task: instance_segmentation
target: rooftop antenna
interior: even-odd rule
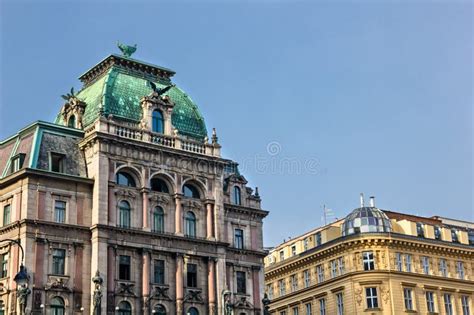
[[[326,207],[325,203],[323,206],[323,211],[324,225],[327,225],[328,219],[328,217],[334,217],[334,213],[332,209]]]
[[[361,208],[364,207],[365,202],[364,201],[364,194],[362,193],[360,193],[360,206]]]

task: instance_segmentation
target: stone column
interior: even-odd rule
[[[143,230],[149,231],[150,230],[149,219],[149,214],[150,212],[148,208],[148,189],[144,188],[141,190],[142,196],[142,203],[143,207],[142,212],[142,226]]]
[[[208,263],[208,288],[209,310],[209,315],[215,315],[216,313],[216,287],[215,289],[216,283],[216,258],[210,257],[209,256]]]
[[[207,202],[206,200],[207,217],[206,215],[207,221],[207,239],[212,239],[215,237],[214,228],[214,206],[212,202],[208,200]]]
[[[114,300],[115,292],[115,269],[116,263],[115,250],[113,246],[108,246],[107,265],[107,299],[105,304],[107,304],[107,314],[114,314],[115,310],[115,298]]]
[[[184,259],[183,255],[178,253],[176,256],[176,314],[180,314],[179,315],[183,314],[183,301],[184,297],[183,278],[184,263]]]
[[[150,293],[150,271],[151,273],[150,264],[150,253],[146,250],[144,250],[142,254],[143,263],[142,278],[142,285],[143,307],[143,314],[148,314],[149,310],[148,299],[149,301]]]
[[[115,185],[114,184],[109,182],[108,207],[108,221],[109,225],[116,226],[117,224],[117,218],[116,214],[117,210],[116,205],[116,198],[114,190]]]
[[[260,272],[260,267],[256,266],[252,266],[252,274],[253,294],[253,303],[254,307],[260,309],[260,305],[261,301],[260,296],[260,276],[259,278]]]
[[[183,234],[183,229],[182,231],[183,224],[183,220],[181,198],[181,194],[175,194],[175,203],[176,207],[175,212],[175,234],[182,236]]]

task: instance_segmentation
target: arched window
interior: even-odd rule
[[[199,315],[199,314],[198,310],[194,307],[192,307],[188,309],[187,315]]]
[[[164,232],[164,212],[162,208],[158,206],[154,208],[153,215],[152,230],[155,232]]]
[[[152,131],[154,132],[163,134],[164,132],[164,121],[162,113],[158,110],[154,110],[152,114]]]
[[[191,237],[196,237],[196,217],[194,213],[190,211],[189,210],[186,214],[185,221],[185,226],[186,236]]]
[[[154,308],[152,313],[158,315],[166,315],[166,310],[164,306],[160,304],[157,304]]]
[[[232,200],[231,200],[233,204],[237,205],[241,205],[241,191],[239,187],[234,185],[232,195]]]
[[[150,181],[151,190],[154,191],[166,193],[169,193],[169,190],[167,185],[165,181],[159,178],[152,178]]]
[[[122,301],[118,306],[118,315],[130,315],[132,314],[131,310],[132,311],[130,303],[125,301]]]
[[[60,297],[55,297],[50,301],[51,313],[53,315],[64,315],[65,313],[65,307],[64,300]]]
[[[185,197],[195,198],[199,199],[200,197],[200,196],[199,192],[195,186],[188,184],[184,184],[183,187],[182,192]]]
[[[130,204],[126,201],[122,200],[119,204],[119,226],[125,228],[129,228],[131,225],[131,209]]]
[[[76,126],[76,120],[75,115],[71,115],[68,121],[68,127],[75,128]]]
[[[116,182],[118,185],[132,187],[136,187],[136,185],[135,181],[131,175],[125,172],[118,172],[116,175]]]

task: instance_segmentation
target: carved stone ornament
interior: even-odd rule
[[[67,284],[69,279],[68,278],[58,277],[49,277],[48,280],[47,284],[45,285],[45,289],[46,291],[51,290],[68,291],[68,292],[72,290],[67,286]]]
[[[131,283],[128,283],[120,282],[118,287],[117,294],[128,295],[135,296],[134,289],[135,284]]]
[[[149,200],[155,203],[160,204],[167,204],[172,200],[169,197],[157,194],[149,197]]]
[[[362,302],[362,290],[361,288],[357,288],[355,291],[355,298],[358,305],[360,306]]]
[[[253,307],[253,305],[248,301],[246,296],[242,296],[237,300],[238,301],[234,303],[234,307],[236,308],[245,309],[252,309]]]
[[[186,297],[185,295],[184,301],[189,302],[202,302],[203,300],[202,296],[201,295],[201,290],[197,290],[189,289],[188,291],[187,289]]]
[[[116,190],[115,191],[115,195],[125,198],[129,198],[133,199],[136,198],[137,194],[134,192],[130,190],[124,189],[118,189]]]
[[[156,286],[155,285],[154,290],[152,293],[152,298],[159,299],[165,299],[169,300],[171,299],[169,296],[169,287],[163,286]]]
[[[388,288],[384,286],[382,286],[381,289],[381,293],[382,299],[386,305],[388,303],[390,296],[390,292]]]
[[[192,200],[183,200],[183,206],[193,209],[198,209],[202,208],[202,203],[198,201]]]

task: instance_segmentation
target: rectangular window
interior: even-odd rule
[[[297,291],[298,287],[298,284],[297,275],[295,274],[290,277],[291,285],[292,292],[293,292]]]
[[[324,298],[323,299],[319,299],[320,313],[320,315],[326,315],[326,302]]]
[[[322,244],[322,240],[321,233],[319,232],[315,234],[315,240],[316,246],[320,246]]]
[[[447,277],[447,267],[446,260],[444,259],[440,259],[439,262],[439,271],[441,275],[442,276]]]
[[[283,279],[278,281],[279,292],[280,296],[282,296],[286,294],[286,290],[285,281]]]
[[[163,285],[165,282],[164,275],[165,277],[165,261],[163,260],[154,260],[154,283]]]
[[[338,293],[337,295],[336,293],[337,310],[337,315],[343,315],[344,311],[343,300],[343,295],[342,293]]]
[[[307,251],[308,249],[308,238],[305,238],[303,242],[304,251]]]
[[[424,233],[424,225],[421,223],[417,223],[416,226],[417,232],[417,236],[420,237],[424,238],[425,234]]]
[[[408,310],[413,310],[412,292],[412,289],[410,288],[404,288],[404,299],[405,309]]]
[[[244,247],[244,237],[243,230],[241,229],[235,229],[235,233],[234,238],[235,247],[239,249],[243,249]]]
[[[412,265],[412,256],[410,254],[406,254],[405,257],[405,271],[407,272],[411,272],[412,270],[411,271]]]
[[[131,280],[130,276],[131,274],[131,256],[121,255],[119,257],[119,279],[122,280]]]
[[[296,254],[296,247],[294,244],[291,248],[292,257],[293,256],[297,255]]]
[[[295,307],[293,307],[292,310],[292,314],[295,315],[299,315],[299,310],[297,306]]]
[[[463,295],[461,297],[461,303],[462,307],[463,315],[468,315],[472,314],[470,312],[469,300],[469,296]]]
[[[469,245],[473,246],[474,244],[474,230],[469,230],[468,233],[468,241]]]
[[[246,294],[246,276],[245,272],[241,271],[237,271],[236,274],[237,289],[237,293],[242,294]]]
[[[400,253],[396,253],[396,267],[397,271],[403,271],[402,262],[403,264],[402,259],[402,254]]]
[[[427,291],[425,295],[426,295],[426,297],[427,309],[429,313],[434,313],[435,311],[435,306],[434,293],[431,291]]]
[[[306,315],[312,315],[312,307],[311,303],[306,303],[308,304],[305,304],[306,311]]]
[[[5,226],[11,223],[11,206],[12,205],[8,204],[4,206],[3,211],[3,226]]]
[[[310,271],[308,270],[304,270],[303,274],[304,280],[304,284],[305,288],[309,287],[310,285],[310,280],[311,282],[310,275]]]
[[[422,263],[423,273],[429,275],[430,271],[429,262],[429,257],[425,256],[423,256],[421,257]]]
[[[453,315],[453,307],[451,299],[451,294],[446,293],[443,295],[444,301],[445,311],[446,315]]]
[[[0,278],[4,278],[7,277],[8,273],[8,253],[7,253],[0,255],[1,259],[1,263]]]
[[[376,269],[375,268],[375,263],[373,253],[372,251],[362,252],[363,260],[363,264],[364,270],[368,271]]]
[[[19,171],[23,166],[24,161],[26,154],[22,153],[19,154],[11,158],[11,172],[13,173]]]
[[[318,265],[316,268],[317,277],[318,281],[318,283],[322,283],[324,280],[324,266],[322,265]]]
[[[332,278],[337,277],[338,266],[337,265],[337,260],[333,260],[331,261],[330,262],[331,272],[331,276]]]
[[[187,264],[187,287],[196,288],[197,286],[197,265],[195,264]]]
[[[460,279],[464,279],[464,274],[465,276],[463,262],[461,261],[457,261],[456,266],[458,277]]]
[[[366,288],[366,296],[367,308],[370,309],[374,308],[378,308],[378,303],[377,288],[375,287],[370,287]]]
[[[53,249],[52,254],[52,274],[57,275],[64,275],[65,273],[65,250],[63,249]]]
[[[65,155],[63,154],[55,153],[51,152],[50,155],[50,171],[55,172],[64,173]]]
[[[283,250],[279,252],[280,260],[281,261],[285,260],[284,259],[284,251]]]
[[[54,221],[58,223],[63,223],[65,222],[66,210],[66,202],[57,200],[55,201],[54,216]]]
[[[343,275],[345,272],[345,268],[344,257],[339,257],[338,259],[339,275]]]
[[[273,292],[274,292],[273,289],[273,284],[269,284],[271,285],[268,285],[268,297],[271,301],[272,300],[274,295]]]
[[[442,240],[441,229],[439,226],[435,226],[434,229],[435,239],[438,240]]]

